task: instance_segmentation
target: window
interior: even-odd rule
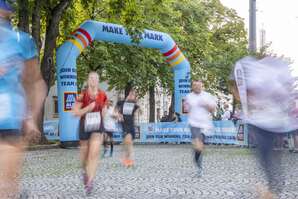
[[[156,112],[157,116],[157,121],[160,121],[160,108],[157,108],[156,110],[157,114]]]
[[[58,97],[57,96],[53,96],[53,116],[54,118],[58,118],[59,117],[58,108]]]

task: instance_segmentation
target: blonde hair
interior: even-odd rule
[[[92,71],[88,73],[88,76],[87,81],[84,82],[84,85],[86,89],[89,88],[89,84],[88,83],[90,76],[94,74],[94,75],[98,76],[97,77],[99,81],[99,76],[97,72],[96,71]],[[99,88],[99,82],[98,80],[97,88]]]

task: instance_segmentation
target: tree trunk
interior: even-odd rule
[[[154,123],[155,121],[155,87],[153,86],[152,85],[149,89],[149,103],[150,107],[149,118],[149,122]]]
[[[171,104],[170,105],[168,113],[169,111],[169,118],[173,118],[175,111],[175,97],[174,92],[171,97]]]
[[[18,5],[18,27],[21,31],[29,33],[29,5],[28,0],[19,0],[17,1]]]
[[[39,144],[48,144],[48,141],[44,133],[43,129],[44,113],[44,107],[43,105],[41,113],[38,115],[37,121],[39,126],[38,126],[41,132],[41,138],[39,142]]]
[[[44,51],[44,56],[41,63],[41,68],[43,77],[48,87],[48,92],[49,90],[51,85],[54,68],[54,63],[53,59],[54,51],[56,47],[56,40],[58,36],[59,32],[59,23],[63,14],[63,12],[67,9],[70,4],[71,0],[63,0],[51,10],[49,12],[47,18],[46,35]]]
[[[46,83],[48,90],[47,94],[48,93],[51,86],[51,83],[53,79],[54,63],[54,51],[56,47],[56,40],[58,36],[59,32],[59,23],[63,14],[63,12],[67,9],[70,4],[71,0],[62,0],[59,4],[54,7],[53,9],[49,10],[47,17],[46,34],[45,44],[44,49],[44,54],[43,58],[41,62],[41,69],[42,75]],[[38,16],[40,19],[40,14],[36,13],[36,18],[32,20],[34,21],[35,20],[34,24],[35,26],[33,31],[37,31],[33,33],[40,42],[40,33],[39,36],[37,35],[39,30],[37,26],[40,26],[40,20],[38,23]],[[39,123],[39,126],[43,133],[43,131],[44,108],[38,119]],[[45,143],[46,139],[44,135],[41,140],[41,143]],[[41,5],[35,5],[34,9],[39,10]],[[38,45],[41,46],[41,44]]]
[[[35,40],[37,46],[38,52],[40,52],[41,46],[41,35],[40,37],[41,31],[40,32],[41,26],[41,11],[42,5],[44,2],[44,0],[35,0],[34,3],[32,15],[32,35]]]

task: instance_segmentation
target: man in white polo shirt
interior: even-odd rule
[[[212,114],[216,108],[216,98],[203,90],[203,82],[199,80],[192,80],[192,92],[185,97],[184,104],[184,108],[188,114],[188,121],[192,135],[192,140],[194,151],[194,158],[195,162],[198,167],[198,171],[200,176],[202,175],[202,152],[204,148],[204,137],[205,137],[204,133],[213,128],[212,119]]]

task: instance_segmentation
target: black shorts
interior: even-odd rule
[[[111,139],[113,136],[113,132],[109,131],[105,131],[105,132]]]
[[[194,127],[190,126],[190,130],[192,135],[192,139],[197,139],[201,140],[204,144],[204,140],[205,136],[203,132],[202,131],[203,129],[202,128]]]
[[[21,141],[22,137],[21,131],[18,129],[0,129],[0,141],[2,142],[6,142],[13,145],[14,144],[15,144]]]
[[[135,139],[135,130],[134,125],[128,124],[124,122],[122,124],[123,134],[123,138],[127,136],[126,135],[130,134],[132,137],[132,139]]]
[[[102,124],[101,122],[101,126],[99,131],[95,132],[85,132],[84,129],[84,119],[81,119],[80,122],[79,135],[79,139],[82,140],[89,140],[91,136],[93,133],[97,133],[100,134],[104,132],[103,122]]]

